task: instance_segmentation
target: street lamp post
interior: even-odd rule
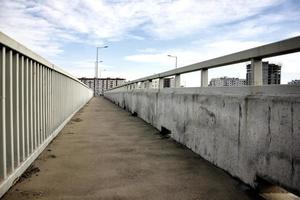
[[[104,46],[100,47],[96,47],[96,67],[95,74],[95,78],[98,78],[98,62],[99,64],[98,58],[99,54],[98,56],[99,52],[98,54],[99,50],[99,49],[104,48],[108,48],[108,46]]]
[[[99,71],[99,78],[101,78],[101,68]],[[103,69],[102,72],[107,71],[106,69]]]
[[[101,92],[102,96],[104,92],[104,88],[102,87],[101,87]],[[100,72],[99,75],[100,80],[101,78],[101,68],[99,71]],[[102,70],[103,72],[108,70],[105,69]],[[103,79],[103,81],[104,81],[104,80]],[[103,85],[102,84],[102,86],[103,86]]]
[[[95,78],[98,78],[99,71],[98,67],[98,63],[102,63],[104,61],[101,60],[97,62],[96,60],[95,65]]]
[[[98,81],[98,65],[99,61],[98,60],[99,56],[98,55],[99,49],[104,48],[108,48],[108,46],[104,46],[100,47],[96,47],[96,63],[95,74],[94,89],[94,96],[96,96],[96,84]]]
[[[99,61],[97,62],[96,60],[95,65],[95,71],[94,86],[94,96],[96,96],[96,86],[98,82],[98,63],[102,63],[104,61]]]
[[[177,68],[177,56],[169,55],[167,56],[170,57],[175,58],[175,68]]]

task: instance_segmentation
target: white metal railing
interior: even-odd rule
[[[110,91],[114,90],[116,91],[123,90],[121,91],[132,90],[138,88],[147,89],[151,88],[151,82],[155,79],[159,79],[159,88],[163,88],[163,79],[171,76],[175,76],[175,87],[180,87],[180,75],[185,73],[197,71],[201,71],[201,87],[208,87],[208,69],[215,68],[248,61],[251,61],[254,71],[254,85],[263,85],[262,59],[275,56],[298,52],[300,51],[300,36],[296,37],[292,38],[269,44],[246,50],[231,54],[208,60],[186,66],[146,77],[131,81],[119,86],[110,89]]]
[[[22,45],[0,32],[0,197],[5,193],[14,182],[34,160],[58,133],[69,120],[82,106],[86,104],[93,95],[93,91],[74,77],[55,66]]]

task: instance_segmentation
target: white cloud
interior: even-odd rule
[[[158,1],[146,0],[137,1],[133,0],[129,1],[121,1],[110,3],[102,0],[77,0],[71,1],[63,0],[59,1],[47,0],[42,1],[26,0],[13,1],[7,0],[2,0],[0,11],[0,29],[43,55],[51,56],[60,53],[64,42],[78,42],[85,37],[84,42],[93,42],[105,39],[114,39],[128,36],[140,40],[145,38],[141,36],[129,34],[131,30],[138,28],[155,37],[167,39],[179,37],[182,37],[221,23],[229,23],[259,13],[262,9],[280,2],[282,0],[237,0],[233,2],[229,0],[215,0],[211,1],[197,0],[179,0],[175,1],[163,0]],[[45,50],[46,45],[50,50]]]
[[[173,59],[168,57],[169,54],[178,56],[178,65],[183,66],[209,59],[220,56],[251,48],[264,44],[263,43],[254,41],[246,41],[224,40],[218,41],[209,41],[205,44],[197,45],[197,42],[195,42],[196,45],[187,49],[171,49],[163,50],[149,49],[139,50],[144,53],[126,56],[125,60],[142,63],[149,63],[156,64],[162,66],[169,65],[174,62]]]
[[[134,39],[142,42],[150,37],[163,40],[199,35],[199,41],[193,42],[189,48],[181,48],[155,49],[147,48],[140,50],[138,54],[125,56],[126,61],[150,64],[158,66],[160,71],[168,70],[174,66],[174,60],[165,55],[170,54],[178,56],[178,65],[182,66],[230,53],[257,46],[274,39],[272,33],[278,30],[283,30],[283,24],[287,21],[299,20],[299,12],[287,7],[279,11],[265,12],[269,8],[280,4],[286,5],[284,0],[176,0],[139,0],[117,1],[93,0],[56,1],[50,0],[39,1],[33,0],[1,0],[0,13],[0,30],[6,33],[48,59],[55,60],[63,50],[65,43],[83,42],[90,44],[101,44],[104,40],[115,41],[126,39]],[[77,66],[91,66],[85,59],[72,65],[72,70],[77,74],[90,74],[86,67],[73,67]],[[257,40],[257,36],[268,35],[268,39]],[[289,36],[300,35],[296,28]],[[71,61],[67,61],[64,66],[69,66]],[[209,35],[202,37],[203,32]],[[127,75],[132,78],[137,76]],[[208,33],[214,32],[213,36]],[[290,68],[287,73],[291,72]]]
[[[172,69],[174,61],[167,57],[166,55],[171,53],[178,56],[179,66],[180,67],[195,63],[236,52],[259,46],[265,44],[265,43],[254,41],[221,40],[220,41],[210,42],[204,45],[188,49],[189,50],[181,49],[171,49],[154,53],[145,54],[141,54],[131,55],[124,58],[134,62],[145,63],[149,63],[155,65],[162,66],[159,71],[155,72],[160,72]],[[299,79],[300,73],[298,68],[299,58],[300,53],[294,53],[296,54],[291,54],[264,59],[266,61],[277,64],[282,64],[282,83],[285,84],[293,79]],[[209,79],[223,76],[245,78],[246,74],[246,64],[250,62],[245,62],[238,64],[215,68],[209,70]],[[200,82],[200,76],[199,72],[189,73],[190,74],[183,75],[182,80],[182,84],[191,87],[199,86]]]
[[[64,39],[73,40],[75,39],[74,35],[69,34],[57,28],[52,24],[48,23],[46,19],[29,14],[34,10],[31,6],[31,3],[26,4],[25,1],[2,1],[0,9],[0,30],[37,52],[47,57],[54,56],[62,52],[62,48],[61,48],[63,44],[59,42],[59,39]]]
[[[182,0],[178,1],[175,1],[169,4],[165,4],[162,6],[156,6],[151,12],[151,22],[145,29],[154,34],[159,38],[170,39],[186,35],[197,32],[201,30],[205,30],[206,28],[236,21],[241,20],[259,13],[265,8],[271,5],[275,5],[283,1],[280,0],[238,0],[234,1],[224,0],[213,0],[209,1],[201,0]]]
[[[293,37],[300,36],[300,31],[298,32],[293,32],[288,35],[288,37]]]

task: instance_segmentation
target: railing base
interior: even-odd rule
[[[15,184],[15,180],[19,178],[25,171],[35,160],[44,150],[49,144],[58,134],[71,119],[80,109],[88,103],[88,100],[86,103],[81,106],[76,110],[49,136],[50,137],[46,139],[43,144],[38,147],[22,164],[11,174],[0,184],[0,199],[10,188],[10,187],[14,185]]]

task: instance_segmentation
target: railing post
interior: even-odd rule
[[[164,88],[164,78],[159,78],[159,83],[158,88]]]
[[[29,83],[28,87],[29,97],[28,101],[29,105],[29,111],[28,109],[29,115],[29,139],[30,153],[34,152],[33,143],[33,97],[33,63],[31,59],[30,58],[29,64],[29,68],[28,77]]]
[[[12,65],[13,69],[12,73],[13,83],[13,129],[14,157],[14,166],[19,166],[20,162],[20,151],[19,146],[20,148],[19,137],[19,91],[19,54],[17,53],[13,53],[13,61]]]
[[[12,62],[13,52],[12,50],[8,50],[6,53],[6,64],[5,69],[6,67],[5,73],[6,71],[6,78],[5,76],[6,81],[5,86],[6,84],[6,89],[5,87],[6,93],[6,132],[5,130],[6,136],[6,142],[7,168],[7,172],[11,174],[14,170],[14,153],[13,124],[13,70],[13,66]]]
[[[19,128],[20,134],[20,160],[21,162],[25,160],[26,157],[25,152],[24,133],[25,130],[24,125],[24,109],[25,111],[24,102],[24,81],[24,56],[22,55],[20,60],[19,71],[19,88],[20,92],[19,97],[19,111],[20,111],[19,115],[20,129]]]
[[[39,145],[41,144],[40,125],[40,117],[41,119],[40,110],[40,87],[41,83],[40,78],[40,69],[41,65],[39,64],[37,64],[36,71],[36,114],[37,118],[36,125],[37,132],[36,133],[37,141],[37,145]]]
[[[6,109],[5,105],[6,105],[5,91],[6,87],[5,71],[6,67],[5,68],[6,60],[6,48],[2,46],[0,56],[1,54],[0,63],[0,104],[0,153],[0,181],[5,180],[7,176],[7,172],[6,161],[7,163],[6,154],[6,116],[5,118]]]
[[[263,85],[263,75],[262,64],[262,60],[260,59],[251,59],[251,65],[254,72],[254,85],[260,86],[258,85]]]
[[[175,88],[179,88],[180,86],[180,74],[176,74],[175,77]]]
[[[149,82],[148,80],[144,82],[144,89],[148,89],[149,87],[148,88]]]
[[[207,87],[208,85],[208,69],[202,69],[201,72],[201,87]]]
[[[152,87],[152,80],[148,80],[148,89],[151,89]]]
[[[37,90],[36,92],[37,84],[37,62],[34,62],[33,65],[33,96],[33,140],[34,138],[33,145],[33,149],[36,149],[38,147],[37,140],[37,111],[36,107],[37,103],[36,100]]]
[[[140,89],[145,89],[146,87],[146,82],[144,81],[142,81],[140,85]]]

